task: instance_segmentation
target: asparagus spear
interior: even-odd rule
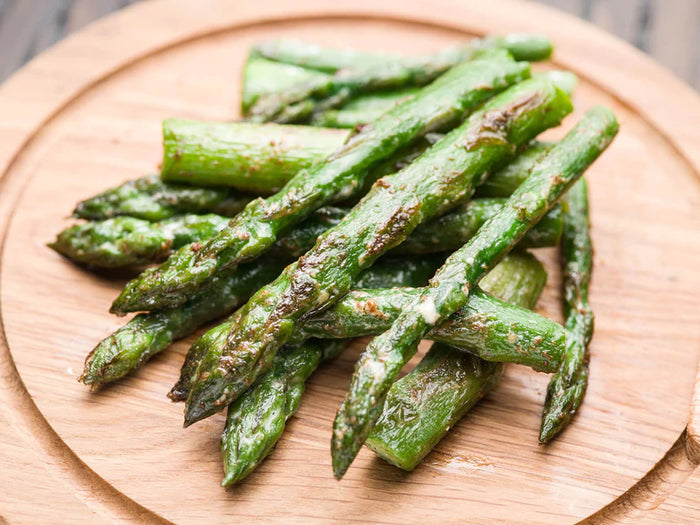
[[[166,184],[156,174],[127,182],[118,187],[112,188],[79,203],[73,213],[73,217],[91,220],[101,220],[119,216],[129,216],[150,221],[159,221],[184,213],[214,213],[227,216],[232,216],[240,212],[250,201],[252,197],[239,194],[231,189],[213,188],[198,188],[176,184]]]
[[[260,286],[274,278],[283,266],[283,261],[263,260],[256,263],[243,265],[234,272],[220,278],[212,293],[201,293],[179,308],[137,315],[122,327],[100,342],[87,356],[83,372],[79,379],[94,390],[100,386],[118,380],[139,367],[153,356],[166,348],[174,341],[191,334],[202,325],[226,314],[249,298]]]
[[[276,356],[269,371],[240,398],[229,406],[226,425],[221,437],[222,451],[225,475],[222,486],[227,486],[243,479],[259,465],[271,452],[284,431],[286,421],[297,411],[308,377],[316,370],[323,358],[335,357],[345,345],[345,341],[310,341],[296,347],[287,347]]]
[[[592,244],[590,234],[587,188],[585,179],[581,179],[565,197],[565,218],[562,248],[563,283],[565,315],[565,327],[567,331],[567,346],[563,361],[551,379],[548,387],[539,439],[540,443],[547,443],[566,427],[583,400],[588,382],[588,356],[587,349],[593,334],[594,317],[588,299],[588,292],[592,270]]]
[[[102,221],[90,222],[74,225],[62,231],[49,246],[59,253],[77,262],[103,268],[113,268],[152,263],[163,259],[174,249],[188,243],[205,240],[213,236],[227,224],[228,220],[220,215],[210,214],[206,215],[190,215],[178,216],[155,223],[131,217],[116,217]]]
[[[416,88],[405,88],[400,90],[376,92],[362,95],[351,100],[339,108],[330,109],[323,112],[314,114],[310,124],[314,126],[321,126],[331,128],[354,128],[360,126],[377,118],[383,113],[391,109],[398,103],[410,96],[414,95],[417,90]],[[540,73],[534,73],[532,77],[546,77],[566,93],[571,96],[577,83],[577,76],[570,72],[554,70]]]
[[[407,306],[388,331],[373,340],[358,361],[348,393],[339,410],[335,421],[332,442],[333,467],[336,478],[341,478],[365,441],[381,412],[386,394],[405,363],[415,354],[418,343],[425,333],[465,304],[471,291],[487,271],[496,263],[581,175],[609,144],[617,132],[618,125],[613,113],[599,105],[587,113],[570,133],[547,154],[496,215],[489,220],[465,246],[453,254],[436,274],[427,290]]]
[[[59,234],[55,242],[48,244],[52,249],[77,262],[99,267],[112,268],[148,264],[162,259],[182,246],[210,239],[228,224],[228,219],[217,214],[178,216],[156,223],[127,217],[118,217],[102,221],[89,222],[71,226]],[[319,235],[332,226],[338,224],[348,211],[344,208],[325,207],[315,211],[302,223],[281,236],[270,249],[269,255],[282,256],[286,259],[298,257],[311,247]],[[557,235],[556,228],[562,226],[555,221],[545,224],[540,233],[551,241]],[[542,239],[532,239],[538,243]]]
[[[330,109],[323,112],[314,114],[310,124],[316,126],[323,126],[331,128],[354,128],[377,118],[403,100],[416,92],[416,88],[405,88],[400,90],[388,91],[365,94],[351,100],[339,108]],[[532,77],[546,77],[566,93],[571,95],[578,81],[577,76],[570,72],[553,70],[548,72],[534,73]]]
[[[329,202],[351,197],[362,185],[368,170],[419,136],[458,120],[475,105],[502,89],[528,75],[528,65],[504,59],[475,61],[456,67],[411,99],[401,104],[353,136],[323,163],[298,173],[281,191],[265,200],[255,199],[223,230],[202,247],[184,246],[159,267],[148,270],[127,285],[112,307],[114,313],[161,308],[181,304],[196,290],[211,284],[211,277],[218,271],[258,257],[272,245],[281,232],[304,219],[314,210]]]
[[[283,349],[275,356],[272,366],[256,383],[229,406],[227,425],[222,435],[222,450],[226,475],[222,484],[226,486],[242,479],[257,466],[269,452],[281,435],[286,421],[294,412],[305,380],[321,361],[321,346],[314,340],[309,344]],[[438,408],[444,415],[440,421],[448,419],[453,422],[469,408],[498,378],[501,364],[488,363],[455,348],[436,344],[419,366],[405,381],[416,382],[411,379],[416,378],[428,384],[426,373],[436,380],[430,383],[431,396],[417,396],[434,403],[439,399],[443,402]],[[492,271],[483,282],[484,286],[524,303],[528,306],[535,301],[546,279],[546,274],[539,261],[526,254],[510,255]],[[350,317],[375,316],[385,320],[385,311],[380,314],[375,310],[365,309],[365,302],[348,312]],[[420,448],[426,452],[430,450],[413,431],[411,445]],[[423,428],[430,419],[430,411],[417,406],[423,416],[420,421]],[[559,357],[564,346],[564,330],[560,327]],[[501,317],[494,323],[500,323],[507,328],[507,321]],[[395,445],[391,440],[384,440],[388,449]],[[431,445],[439,440],[426,435]],[[324,322],[316,322],[317,327],[323,330]],[[482,349],[479,343],[468,348]],[[407,383],[401,382],[401,388],[405,390]],[[437,432],[445,432],[444,425]],[[454,341],[462,341],[458,336]],[[289,401],[294,401],[291,409]],[[530,326],[523,323],[519,326]]]
[[[251,56],[261,56],[271,60],[334,74],[339,70],[357,67],[369,66],[406,60],[412,60],[407,57],[383,53],[372,53],[349,49],[336,49],[324,47],[296,40],[286,39],[280,39],[261,42],[251,49]],[[544,60],[550,57],[552,50],[552,44],[546,36],[534,34],[509,34],[502,37],[493,36],[482,39],[474,39],[467,44],[467,48],[487,49],[492,48],[503,48],[509,51],[516,60],[533,61]]]
[[[206,122],[177,119],[165,119],[163,123],[163,139],[164,153],[161,171],[162,181],[207,186],[231,186],[240,190],[260,194],[269,194],[278,191],[295,173],[308,168],[324,160],[334,151],[343,145],[349,135],[346,131],[326,129],[321,130],[305,126],[257,124],[242,122]]]
[[[314,248],[285,270],[279,278],[255,294],[247,304],[248,313],[230,334],[224,349],[210,349],[199,365],[187,399],[186,424],[191,424],[221,409],[223,402],[232,401],[266,369],[277,351],[291,336],[295,326],[309,312],[323,308],[348,292],[356,275],[371,264],[383,253],[402,242],[418,224],[441,214],[469,198],[485,173],[497,163],[513,154],[519,145],[525,143],[542,131],[557,124],[572,109],[568,97],[546,80],[526,80],[497,96],[405,169],[393,175],[380,179],[358,205],[336,226],[320,236]]]
[[[449,49],[430,56],[417,59],[387,62],[342,70],[327,79],[321,79],[296,85],[284,91],[259,97],[245,117],[254,122],[263,122],[272,121],[281,123],[300,122],[317,113],[345,104],[352,96],[375,91],[398,89],[408,86],[420,86],[428,84],[450,69],[463,62],[476,58],[489,58],[509,55],[504,51],[496,51],[484,52],[469,46]]]
[[[325,75],[313,70],[279,62],[275,62],[251,55],[245,65],[243,91],[243,113],[246,114],[254,101],[261,95],[267,95],[287,91],[295,82],[316,81]],[[361,95],[352,99],[341,107],[327,110],[322,112],[316,111],[311,120],[311,125],[335,128],[353,128],[374,120],[406,98],[415,94],[418,90],[415,86],[398,90],[382,91]],[[548,71],[541,73],[536,73],[532,76],[546,76],[561,89],[570,95],[578,82],[576,76],[572,73],[564,71]]]
[[[532,312],[510,305],[490,296],[478,288],[471,295],[466,305],[426,334],[427,339],[465,349],[486,361],[497,362],[509,362],[526,366],[542,372],[553,373],[561,362],[565,344],[565,332],[559,324]],[[423,292],[421,288],[354,290],[326,311],[314,315],[300,327],[289,342],[296,344],[310,337],[325,338],[348,338],[379,334],[386,330],[399,316],[402,310]]]
[[[488,362],[448,345],[436,343],[414,369],[406,376],[394,383],[389,390],[383,411],[366,443],[378,456],[405,470],[413,470],[443,437],[500,379],[503,366],[499,363]],[[547,276],[543,266],[530,254],[508,254],[481,282],[481,287],[490,294],[524,308],[533,308],[545,284]]]
[[[227,225],[227,219],[221,216],[211,214],[179,216],[156,223],[128,217],[119,217],[102,221],[94,221],[70,226],[60,233],[50,247],[59,253],[77,262],[103,268],[114,268],[150,264],[163,259],[185,244],[209,239]],[[451,212],[420,227],[401,245],[395,249],[394,253],[425,254],[457,249],[468,240],[489,217],[493,216],[504,203],[506,199],[476,199]],[[337,225],[349,210],[340,208],[326,207],[318,210],[305,221],[281,237],[271,249],[273,255],[299,256],[312,247],[317,237],[330,227]],[[563,225],[560,207],[555,207],[524,237],[520,244],[522,248],[552,246],[558,245]]]
[[[272,61],[252,54],[248,56],[243,72],[241,108],[244,115],[260,96],[271,93],[285,90],[298,83],[313,81],[328,76],[321,72],[291,64]]]
[[[161,221],[183,213],[216,213],[226,216],[234,216],[253,198],[247,195],[240,195],[228,188],[198,188],[162,182],[160,178],[154,175],[128,182],[79,203],[74,213],[74,217],[92,220],[103,220],[119,216],[127,216],[153,221]],[[509,163],[489,176],[477,190],[477,195],[487,197],[508,197],[522,181],[538,159],[552,145],[535,142]],[[443,135],[432,133],[411,147],[380,163],[366,179],[366,183],[386,174],[392,173],[406,166],[432,144],[440,140]],[[217,174],[223,186],[233,182],[225,179],[225,172]],[[214,153],[204,148],[200,152],[206,158]],[[195,174],[191,179],[192,185],[201,185]],[[301,144],[298,153],[304,155],[305,144]],[[211,158],[207,162],[212,165],[216,159]],[[321,133],[325,133],[326,129],[316,129]],[[270,158],[270,162],[276,162],[275,158]],[[323,138],[317,143],[324,143]]]
[[[247,299],[262,285],[270,281],[281,271],[285,259],[277,260],[264,258],[255,263],[243,265],[238,269],[221,277],[215,288],[199,294],[182,307],[137,315],[122,327],[100,342],[87,357],[84,370],[80,380],[94,389],[104,384],[117,380],[136,369],[157,353],[165,349],[175,340],[188,336],[207,322],[225,316]],[[403,257],[399,260],[387,258],[360,275],[356,283],[358,287],[422,286],[445,258],[440,255],[423,257]],[[185,400],[175,392],[171,397],[175,400]]]

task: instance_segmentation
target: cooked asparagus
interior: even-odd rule
[[[588,382],[588,358],[587,349],[593,334],[594,316],[588,300],[588,293],[592,270],[592,243],[590,235],[587,188],[585,179],[581,179],[565,197],[564,232],[562,246],[563,283],[565,315],[565,327],[567,331],[567,346],[563,361],[551,379],[548,387],[539,439],[540,443],[547,443],[565,428],[582,402]]]
[[[166,184],[156,174],[124,183],[120,186],[112,188],[79,203],[73,213],[73,217],[91,220],[102,220],[120,216],[128,216],[150,221],[161,221],[183,213],[213,213],[231,217],[242,211],[253,197],[225,188],[200,188],[177,184]]]
[[[226,122],[207,122],[177,119],[165,119],[163,123],[163,140],[164,152],[161,175],[163,181],[202,186],[227,186],[257,194],[271,194],[283,187],[294,174],[325,160],[331,153],[341,147],[348,137],[348,132],[340,130],[321,129],[304,126]]]
[[[206,323],[226,315],[246,300],[261,286],[273,279],[282,270],[285,259],[264,258],[254,263],[245,265],[221,277],[217,286],[200,294],[181,307],[137,315],[122,327],[100,342],[87,357],[84,370],[80,380],[94,388],[119,379],[139,367],[154,355],[164,350],[174,341],[189,335]],[[441,255],[417,257],[402,257],[400,261],[390,258],[385,259],[359,276],[356,286],[364,288],[375,287],[383,288],[398,286],[423,286],[445,258]],[[185,400],[176,391],[170,396],[175,400]]]
[[[61,254],[77,262],[95,267],[112,268],[151,264],[164,259],[173,251],[186,244],[206,241],[227,225],[228,220],[220,215],[181,215],[161,222],[152,222],[126,217],[76,224],[62,231],[49,246]],[[451,212],[420,227],[401,245],[395,249],[394,253],[425,254],[457,249],[469,239],[488,218],[495,214],[506,199],[476,199]],[[318,210],[305,221],[282,236],[271,249],[271,255],[299,256],[312,247],[317,238],[327,229],[338,224],[349,210],[339,208],[326,207]],[[524,237],[520,244],[522,248],[552,246],[558,245],[563,225],[560,207],[555,207]]]
[[[246,62],[243,72],[241,102],[242,113],[245,114],[260,96],[285,90],[296,84],[312,81],[328,76],[319,71],[290,64],[269,60],[251,53]]]
[[[613,113],[599,105],[587,113],[570,133],[547,154],[509,199],[505,206],[483,226],[465,246],[453,254],[431,280],[431,286],[405,309],[389,330],[372,341],[359,360],[347,395],[340,408],[334,426],[332,449],[334,473],[337,478],[341,478],[366,439],[380,414],[387,393],[405,363],[415,354],[418,343],[425,333],[465,304],[471,291],[487,271],[495,265],[531,227],[582,174],[609,144],[617,132],[618,125]]]
[[[447,344],[435,343],[413,371],[391,386],[382,412],[366,443],[378,456],[405,470],[413,470],[443,437],[499,380],[502,372],[502,364],[485,361]],[[490,272],[485,276],[480,285],[483,290],[503,300],[524,308],[533,308],[545,284],[547,276],[543,266],[530,254],[510,254]]]
[[[226,425],[221,438],[222,452],[225,476],[221,486],[227,486],[243,479],[268,456],[284,431],[286,421],[297,411],[308,377],[315,371],[325,355],[331,357],[339,353],[345,345],[344,341],[310,341],[298,346],[285,348],[276,356],[269,371],[237,400],[229,406]]]
[[[286,420],[296,411],[305,381],[322,360],[322,353],[330,350],[333,357],[338,350],[326,341],[320,343],[313,340],[298,347],[284,348],[276,355],[271,367],[256,383],[229,406],[227,424],[222,436],[222,452],[226,474],[222,485],[226,486],[241,480],[261,462],[281,436]],[[393,418],[394,433],[399,424],[414,425],[410,438],[413,447],[418,447],[426,453],[445,431],[444,420],[454,422],[499,378],[501,365],[487,362],[446,345],[435,345],[417,368],[400,385],[405,390],[407,382],[415,383],[415,379],[431,386],[421,398],[426,403],[436,404],[436,395],[442,403],[437,407],[443,415],[436,440],[429,434],[432,429],[422,432],[431,445],[421,445],[413,420],[402,423]],[[524,254],[509,256],[490,273],[483,282],[485,286],[527,306],[532,306],[547,278],[544,269],[534,257]],[[428,420],[435,421],[424,407],[416,407],[421,410],[421,426],[425,427]],[[366,310],[359,306],[350,315],[367,314],[383,317],[374,310]],[[389,450],[396,445],[381,434],[379,439]],[[407,457],[403,449],[399,454]]]
[[[262,42],[254,46],[251,51],[251,56],[261,56],[271,60],[329,73],[333,73],[343,69],[372,66],[389,62],[411,61],[416,59],[393,54],[365,52],[351,49],[335,49],[290,39],[279,39]],[[508,50],[516,60],[533,61],[544,60],[550,57],[552,52],[552,43],[546,36],[534,34],[509,34],[502,37],[489,37],[482,39],[473,39],[464,46],[468,49],[483,49],[502,48]],[[430,55],[422,60],[429,61]]]
[[[388,250],[402,242],[420,223],[440,215],[469,198],[488,170],[514,153],[518,147],[549,127],[555,126],[572,109],[568,97],[545,79],[532,79],[514,86],[496,97],[402,171],[378,180],[364,199],[337,225],[320,236],[314,248],[285,270],[279,278],[256,293],[246,305],[248,312],[229,335],[224,349],[211,349],[200,363],[187,399],[186,424],[191,424],[223,408],[222,403],[232,401],[252,383],[269,365],[277,350],[290,338],[297,323],[309,313],[337,300],[349,291],[355,276]]]
[[[456,67],[417,94],[353,136],[323,163],[298,173],[281,191],[267,199],[255,199],[223,230],[203,246],[184,246],[159,267],[147,270],[138,278],[130,282],[112,306],[112,311],[118,313],[176,306],[185,302],[194,291],[211,285],[211,278],[221,270],[256,258],[266,251],[283,231],[300,222],[316,209],[332,201],[338,201],[351,197],[362,185],[367,173],[371,168],[420,136],[461,118],[475,105],[502,89],[528,75],[529,66],[508,59],[477,60]]]

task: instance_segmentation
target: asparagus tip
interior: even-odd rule
[[[236,479],[235,478],[232,474],[229,474],[225,476],[221,482],[221,487],[225,488],[229,486],[234,483],[235,483]]]
[[[356,455],[352,451],[345,448],[341,448],[332,443],[332,463],[334,478],[339,481],[342,479]]]
[[[186,428],[197,422],[210,416],[215,412],[205,406],[206,405],[195,400],[188,399],[186,402],[184,421],[184,428]]]
[[[580,371],[575,381],[562,392],[548,397],[543,413],[539,437],[539,443],[542,445],[549,442],[563,430],[574,416],[582,401],[587,387],[588,372],[587,367],[583,367]]]

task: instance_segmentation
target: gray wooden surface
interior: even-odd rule
[[[649,54],[696,88],[700,90],[700,0],[534,0],[560,9],[585,19],[626,40]],[[71,32],[76,30],[93,20],[140,0],[0,0],[0,82],[33,56]],[[498,8],[498,1],[494,0],[494,8]]]

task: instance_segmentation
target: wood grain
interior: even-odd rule
[[[181,522],[222,522],[245,518],[269,522],[354,520],[387,523],[405,522],[407,508],[422,522],[574,522],[598,512],[608,522],[625,516],[631,502],[647,501],[644,512],[661,503],[675,485],[658,483],[673,465],[692,467],[679,436],[687,423],[700,348],[699,247],[697,228],[700,102],[690,90],[633,49],[586,25],[539,7],[513,3],[505,15],[490,11],[487,2],[418,2],[414,4],[307,0],[280,20],[282,0],[255,6],[210,2],[153,2],[135,6],[62,43],[0,88],[0,164],[3,168],[0,220],[3,233],[0,303],[4,333],[0,413],[13,432],[2,436],[0,465],[14,471],[11,504],[0,515],[29,522],[20,487],[33,482],[41,469],[68,484],[67,492],[52,494],[67,514],[82,502],[96,515],[138,521],[161,518]],[[153,169],[159,158],[159,120],[167,116],[226,119],[236,117],[240,66],[250,42],[272,36],[294,36],[331,44],[411,52],[427,52],[470,35],[518,30],[549,31],[558,47],[555,65],[574,69],[584,79],[576,98],[577,116],[595,102],[613,106],[623,125],[619,138],[590,173],[597,264],[591,299],[599,322],[593,346],[592,381],[586,402],[574,425],[547,449],[535,446],[546,376],[511,366],[502,385],[448,435],[423,466],[411,474],[400,473],[364,452],[341,484],[331,479],[328,452],[329,427],[360,347],[354,347],[312,379],[300,411],[273,456],[246,483],[228,492],[217,488],[221,470],[217,443],[222,417],[213,418],[185,432],[181,427],[181,408],[163,397],[175,377],[187,343],[179,344],[119,385],[92,396],[73,380],[88,349],[121,323],[105,311],[121,284],[88,274],[62,260],[44,248],[78,198]],[[539,311],[559,319],[555,253],[541,251],[552,277]],[[32,451],[24,465],[12,464],[14,439]],[[655,499],[648,496],[659,487],[664,491]],[[641,77],[654,77],[655,83],[638,82]],[[558,136],[574,123],[570,118]]]

